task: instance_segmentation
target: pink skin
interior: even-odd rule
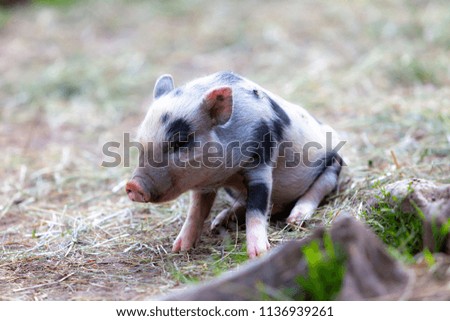
[[[151,197],[149,193],[146,193],[139,183],[135,180],[130,180],[126,185],[126,191],[130,200],[136,202],[149,202]]]
[[[156,195],[149,193],[142,185],[139,180],[140,179],[132,178],[126,185],[125,189],[128,196],[131,201],[138,202],[146,203],[150,202],[155,203],[161,203],[170,201],[178,197],[182,193],[176,186],[172,186],[169,192],[164,194]]]
[[[194,247],[195,247],[200,238],[203,229],[203,225],[210,212],[212,206],[217,192],[203,193],[196,191],[192,191],[191,198],[190,207],[187,218],[182,228],[173,245],[172,252],[186,251]],[[126,184],[126,191],[131,201],[140,202],[150,202],[151,197],[139,183],[137,179],[133,179]],[[175,198],[179,195],[172,192],[172,195],[165,195],[157,200],[157,202],[163,202]]]
[[[253,217],[249,217],[251,218],[247,218],[247,224],[246,222],[247,229],[247,233],[246,237],[247,241],[247,252],[250,258],[254,258],[262,255],[266,253],[270,249],[270,245],[267,238],[266,225],[265,218]]]
[[[197,191],[192,191],[191,194],[190,206],[187,218],[179,234],[173,244],[172,251],[175,252],[186,251],[196,246],[200,238],[205,220],[209,215],[210,211],[216,196],[216,192],[204,193]],[[270,246],[267,240],[265,219],[262,221],[255,217],[251,217],[247,223],[247,251],[250,258],[254,258],[263,254],[269,250]],[[132,179],[126,185],[126,191],[131,201],[139,202],[149,202],[151,198],[150,194],[145,191],[136,179]],[[179,195],[166,195],[160,200],[177,198],[175,197]]]
[[[209,214],[216,196],[216,192],[204,193],[197,191],[191,191],[191,198],[190,207],[186,221],[184,223],[182,228],[173,245],[172,250],[173,252],[186,251],[196,246],[196,245],[200,238],[203,228],[204,223]]]

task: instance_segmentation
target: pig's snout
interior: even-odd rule
[[[126,185],[126,191],[130,200],[132,201],[139,202],[149,202],[151,198],[151,196],[149,192],[142,185],[144,184],[140,183],[137,179],[131,179]]]

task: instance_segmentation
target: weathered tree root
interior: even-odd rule
[[[278,247],[262,258],[255,260],[238,270],[229,272],[223,276],[199,286],[195,286],[159,299],[168,300],[260,300],[271,294],[289,289],[289,293],[299,293],[303,291],[296,280],[300,276],[306,277],[308,272],[308,263],[302,251],[303,247],[315,241],[323,246],[324,235],[326,232],[324,228],[319,228],[313,235],[301,240],[292,241]],[[408,274],[401,264],[390,257],[381,241],[359,221],[349,216],[343,216],[334,223],[329,232],[334,247],[341,249],[345,256],[345,273],[341,289],[336,298],[338,300],[354,300],[371,299],[389,294],[395,294],[394,298],[400,298],[408,284]]]
[[[411,269],[407,269],[389,255],[383,243],[362,223],[347,215],[342,215],[333,224],[328,232],[323,228],[319,228],[310,236],[304,239],[289,242],[278,247],[262,258],[253,261],[235,271],[231,271],[216,279],[201,285],[192,287],[159,299],[168,300],[258,300],[266,298],[276,298],[277,293],[305,293],[298,281],[299,277],[307,278],[308,274],[308,261],[302,249],[314,242],[318,242],[322,251],[324,247],[324,235],[329,233],[334,246],[342,251],[345,257],[345,273],[340,291],[334,299],[341,300],[366,300],[382,298],[393,300],[408,299],[414,286],[415,275]],[[450,185],[437,185],[429,181],[418,179],[411,179],[388,184],[384,188],[393,206],[399,206],[402,213],[423,215],[423,246],[434,251],[439,251],[450,254],[450,240],[447,229],[443,228],[450,220]],[[371,206],[377,206],[380,197],[372,197],[367,203]],[[440,233],[437,240],[436,231]],[[442,231],[448,234],[443,235]]]

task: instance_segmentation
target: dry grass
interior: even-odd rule
[[[84,1],[60,7],[30,6],[0,11],[0,144],[2,151],[0,174],[0,300],[42,300],[139,299],[166,292],[187,282],[205,279],[242,263],[244,230],[231,231],[225,236],[205,235],[199,247],[188,254],[171,254],[170,249],[185,216],[188,201],[186,196],[163,206],[131,204],[123,191],[124,183],[131,173],[131,168],[101,168],[101,146],[108,140],[120,140],[124,132],[133,132],[145,113],[145,104],[157,75],[171,72],[179,84],[198,76],[221,70],[235,70],[284,97],[304,105],[316,116],[336,128],[347,142],[347,167],[341,191],[322,206],[315,217],[317,222],[327,224],[344,211],[359,216],[366,193],[377,186],[405,177],[419,177],[449,183],[450,125],[450,66],[448,59],[450,44],[450,14],[447,1],[263,1],[162,1]],[[281,226],[270,226],[270,240],[274,244],[305,235],[309,229],[289,230]],[[222,199],[215,205],[214,214],[228,205]]]

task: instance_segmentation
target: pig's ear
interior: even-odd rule
[[[172,90],[174,89],[174,82],[172,76],[168,74],[167,74],[160,76],[156,82],[153,93],[154,100],[166,94]]]
[[[232,91],[231,87],[218,87],[220,88],[215,88],[206,93],[204,97],[203,104],[208,114],[211,118],[213,125],[221,125],[226,123],[229,119],[231,117],[232,111],[233,100],[232,95]]]

